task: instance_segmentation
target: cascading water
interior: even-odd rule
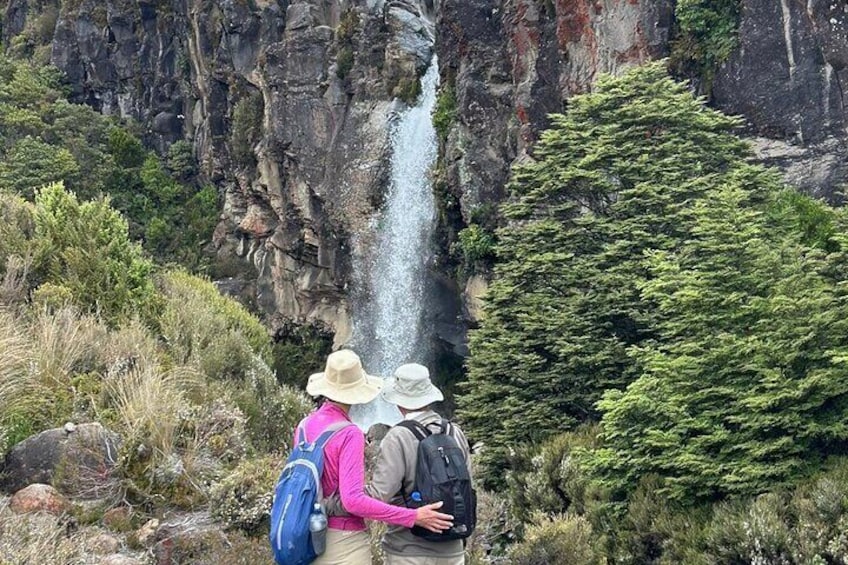
[[[437,138],[431,115],[434,107],[439,79],[438,64],[435,56],[421,82],[421,93],[414,107],[408,108],[398,118],[391,135],[391,181],[377,231],[375,251],[371,260],[358,266],[369,293],[354,315],[354,349],[361,355],[366,371],[381,376],[390,376],[399,365],[410,362],[426,363],[431,335],[423,325],[426,265],[431,256],[431,238],[435,221],[435,205],[430,174],[437,155]],[[351,415],[359,425],[366,428],[377,421],[393,425],[401,418],[397,409],[378,398],[370,404],[353,408]]]

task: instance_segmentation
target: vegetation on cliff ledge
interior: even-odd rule
[[[196,270],[207,262],[202,247],[209,241],[218,216],[218,195],[214,187],[198,185],[195,181],[195,164],[190,145],[183,142],[174,143],[164,161],[144,148],[140,140],[124,125],[100,114],[86,106],[68,103],[59,71],[49,66],[39,66],[0,55],[0,189],[17,193],[31,200],[37,188],[60,181],[84,201],[108,194],[112,205],[126,217],[132,238],[142,241],[143,247],[161,262],[176,262]]]

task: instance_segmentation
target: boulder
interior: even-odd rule
[[[117,553],[120,548],[120,543],[118,539],[108,534],[99,534],[88,540],[88,549],[92,552],[99,555],[112,555]]]
[[[103,495],[110,484],[110,474],[116,463],[120,441],[119,436],[97,423],[87,423],[48,430],[27,439],[14,446],[4,460],[0,477],[0,490],[12,493],[34,483],[53,484],[64,493],[85,498],[96,498]]]
[[[52,486],[44,484],[32,484],[14,494],[10,501],[9,506],[11,510],[19,514],[37,512],[47,512],[56,515],[60,515],[65,513],[70,510],[71,506],[68,500]]]
[[[136,533],[136,538],[141,545],[145,547],[149,547],[154,543],[157,530],[160,524],[157,519],[151,519],[142,526]]]
[[[222,548],[228,546],[228,539],[220,526],[214,523],[207,513],[192,513],[173,517],[163,522],[156,532],[156,544],[153,549],[156,565],[175,565],[188,562],[212,562],[213,556]]]

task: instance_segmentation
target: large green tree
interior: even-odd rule
[[[566,114],[552,116],[552,127],[541,136],[533,162],[516,168],[511,185],[513,198],[501,209],[509,224],[499,232],[498,259],[481,328],[472,333],[469,375],[459,399],[460,413],[474,439],[486,443],[483,458],[485,477],[495,480],[507,459],[510,448],[537,441],[596,416],[595,406],[605,389],[622,389],[641,373],[640,360],[628,354],[628,348],[656,337],[655,304],[639,295],[642,284],[652,276],[643,256],[655,250],[672,250],[689,237],[695,224],[694,203],[746,165],[747,146],[731,133],[740,122],[708,108],[683,85],[670,79],[661,63],[631,70],[623,76],[600,79],[593,93],[571,99]],[[760,179],[777,190],[779,186],[773,176]]]
[[[657,339],[632,351],[644,373],[624,391],[609,391],[601,403],[604,446],[588,457],[614,491],[627,492],[649,473],[665,479],[661,490],[673,499],[689,501],[763,492],[797,480],[800,475],[816,468],[827,455],[842,452],[848,445],[848,302],[844,285],[831,276],[843,259],[806,244],[804,233],[781,221],[786,216],[771,214],[773,195],[763,194],[762,170],[747,166],[694,205],[696,221],[691,236],[674,251],[656,251],[647,258],[652,277],[640,284],[644,299],[658,305]]]

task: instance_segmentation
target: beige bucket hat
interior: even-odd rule
[[[413,363],[400,366],[394,373],[394,377],[386,382],[380,395],[385,401],[410,410],[415,410],[444,399],[442,392],[431,382],[429,371],[425,366]]]
[[[309,378],[306,389],[307,393],[313,396],[323,396],[331,400],[346,404],[363,404],[375,399],[382,387],[382,379],[365,373],[359,356],[351,350],[340,350],[328,355],[324,372],[312,374]]]

